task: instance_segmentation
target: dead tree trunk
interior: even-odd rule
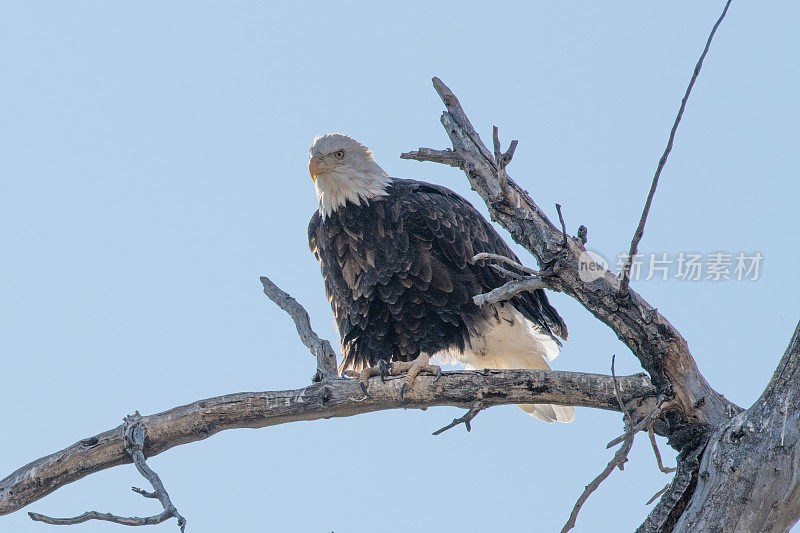
[[[708,440],[697,472],[697,486],[675,527],[675,531],[760,531],[779,532],[788,531],[800,516],[800,435],[800,399],[798,394],[800,353],[800,324],[766,391],[751,407],[715,429]]]

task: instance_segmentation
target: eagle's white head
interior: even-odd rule
[[[327,216],[349,201],[357,205],[364,201],[387,195],[386,190],[390,179],[387,173],[375,162],[372,152],[365,146],[348,136],[337,133],[330,133],[316,138],[309,149],[309,171],[314,181],[322,216]]]

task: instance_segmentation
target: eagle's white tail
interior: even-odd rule
[[[472,346],[458,358],[464,363],[466,368],[517,369],[533,369],[550,370],[547,360],[553,360],[559,354],[559,347],[555,340],[548,335],[539,332],[515,309],[511,305],[496,306],[496,319],[489,320],[486,328],[478,338],[471,339]],[[574,407],[545,404],[523,404],[518,406],[524,411],[547,423],[557,421],[567,423],[573,421],[575,414]]]

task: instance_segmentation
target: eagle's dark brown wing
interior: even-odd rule
[[[326,289],[339,328],[344,356],[343,368],[359,369],[380,359],[389,361],[414,359],[421,352],[432,353],[449,348],[463,349],[473,331],[480,327],[486,313],[473,303],[472,296],[496,288],[511,279],[482,261],[472,263],[475,253],[488,252],[518,259],[494,229],[470,203],[448,189],[419,181],[394,179],[390,184],[387,196],[357,205],[348,202],[324,219],[316,212],[309,225],[309,245],[320,262]],[[545,333],[566,338],[568,329],[542,290],[516,295],[509,303]]]

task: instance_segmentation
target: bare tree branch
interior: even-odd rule
[[[563,241],[563,247],[567,249],[567,234],[565,222],[562,213],[560,204],[557,203],[555,204],[561,227],[562,231]]]
[[[486,203],[492,217],[506,228],[515,240],[534,255],[543,271],[552,272],[545,280],[549,289],[566,293],[613,330],[639,360],[660,396],[649,415],[635,414],[638,422],[613,443],[626,442],[637,432],[653,426],[658,433],[669,436],[668,443],[680,452],[677,473],[672,483],[642,527],[644,531],[660,531],[663,524],[673,524],[692,496],[698,473],[699,459],[713,429],[722,427],[743,410],[712,389],[699,371],[685,340],[666,318],[634,291],[628,289],[624,298],[620,292],[620,278],[607,271],[588,283],[580,277],[581,262],[585,255],[585,235],[580,239],[564,239],[565,228],[558,229],[524,190],[505,173],[506,191],[500,196],[499,177],[492,153],[483,144],[456,97],[438,78],[433,78],[433,85],[446,107],[441,121],[470,184]],[[425,161],[425,149],[400,156]]]
[[[370,381],[370,396],[365,398],[356,380],[332,379],[294,390],[238,393],[202,400],[157,414],[141,417],[141,423],[148,429],[143,451],[148,458],[176,446],[204,439],[220,431],[236,428],[259,428],[297,421],[349,416],[387,409],[445,406],[472,408],[478,400],[486,406],[525,403],[540,403],[585,406],[615,411],[619,409],[611,376],[568,372],[529,370],[446,371],[435,384],[432,376],[418,376],[414,388],[407,392],[403,404],[399,400],[399,391],[405,376],[387,377],[385,383],[376,378]],[[0,516],[15,511],[72,482],[98,471],[132,462],[125,448],[124,427],[121,426],[75,443],[65,449],[32,462],[0,481]],[[655,392],[646,376],[638,374],[619,378],[619,385],[624,402],[642,416],[652,409]]]
[[[336,354],[328,340],[322,339],[313,331],[308,313],[296,300],[277,286],[266,275],[260,278],[264,292],[275,304],[288,313],[293,320],[299,336],[304,344],[317,359],[317,373],[311,381],[315,382],[337,376],[337,365]]]
[[[502,255],[485,252],[482,252],[477,254],[472,258],[473,262],[481,260],[492,260],[505,263],[513,267],[518,270],[534,276],[541,276],[545,274],[537,270],[528,267],[508,257]]]
[[[419,150],[402,154],[401,157],[407,159],[413,159],[421,161],[431,161],[447,165],[461,169],[465,162],[457,156],[451,149],[440,150],[436,150],[428,148],[419,148]]]
[[[673,467],[665,467],[663,463],[661,455],[656,441],[654,432],[652,427],[648,427],[648,433],[649,439],[657,461],[657,465],[660,471],[664,473],[672,473],[677,471],[677,468]]]
[[[610,327],[631,350],[651,377],[653,383],[668,402],[662,410],[659,424],[669,427],[671,435],[679,435],[674,431],[684,426],[708,427],[723,423],[742,410],[712,389],[700,373],[683,337],[661,314],[634,291],[630,291],[628,298],[619,299],[619,278],[608,271],[589,284],[579,277],[580,256],[587,251],[578,240],[568,239],[565,248],[562,230],[556,228],[534,201],[506,174],[508,194],[499,195],[500,188],[493,153],[483,144],[456,97],[437,77],[432,81],[447,109],[440,119],[453,145],[453,153],[463,162],[462,166],[473,188],[485,201],[493,218],[509,230],[513,238],[535,256],[544,271],[553,272],[546,280],[548,288],[566,293],[575,299],[595,316]],[[437,161],[427,157],[425,149],[400,156],[409,159]],[[697,444],[700,433],[688,431],[679,433]],[[671,440],[672,445],[680,449],[689,443],[677,438]]]
[[[553,274],[549,271],[541,272],[527,267],[508,257],[494,253],[480,252],[473,257],[472,261],[487,260],[493,260],[507,264],[520,271],[528,273],[532,277],[524,277],[502,268],[498,265],[490,265],[495,269],[508,275],[514,279],[487,293],[475,295],[472,299],[476,305],[481,306],[488,304],[493,304],[509,300],[519,293],[533,291],[539,289],[548,288],[542,279]]]
[[[525,276],[519,274],[511,271],[497,264],[493,264],[489,266],[494,270],[512,279],[517,280],[521,280],[525,278]]]
[[[172,513],[166,510],[158,515],[147,517],[126,517],[114,515],[110,513],[102,513],[94,511],[88,511],[78,516],[67,518],[53,518],[37,513],[29,512],[28,514],[32,520],[41,522],[52,525],[74,525],[93,520],[105,521],[128,526],[137,526],[154,525],[159,524],[173,517]],[[182,532],[185,529],[181,528]]]
[[[479,306],[487,304],[493,304],[508,300],[512,298],[520,292],[527,292],[548,287],[539,277],[530,277],[517,280],[512,280],[497,288],[487,293],[475,295],[473,298],[474,303]]]
[[[138,411],[133,415],[125,416],[123,430],[125,451],[130,455],[139,473],[148,480],[154,489],[153,493],[132,486],[132,490],[147,498],[159,499],[164,511],[157,515],[146,517],[125,517],[93,511],[89,511],[73,518],[55,518],[32,512],[28,513],[31,519],[53,525],[73,525],[92,520],[106,521],[129,526],[139,526],[159,524],[173,517],[177,518],[178,525],[183,533],[187,521],[176,509],[158,474],[147,465],[143,452],[146,435],[146,428],[142,422],[142,418]]]
[[[565,533],[574,528],[577,517],[583,505],[588,498],[613,471],[617,467],[623,470],[623,464],[627,461],[627,457],[633,444],[634,434],[631,434],[624,442],[622,446],[617,450],[614,456],[601,473],[588,484],[574,506],[568,521],[562,529],[560,533]]]
[[[504,153],[501,152],[501,146],[499,138],[498,127],[494,125],[493,130],[494,161],[497,170],[499,187],[504,196],[508,194],[507,182],[505,168],[511,160],[518,144],[518,140],[512,140],[509,149]]]
[[[672,483],[668,483],[665,487],[660,490],[653,495],[645,504],[645,505],[649,505],[652,503],[670,489]]]
[[[652,411],[643,418],[638,423],[627,428],[625,433],[609,442],[606,447],[607,449],[617,445],[630,437],[636,433],[645,429],[651,425],[654,418],[656,418],[660,412],[663,402],[663,398],[660,397]]]
[[[647,218],[657,186],[659,177],[665,165],[672,148],[676,132],[684,112],[689,96],[702,67],[703,62],[708,52],[715,33],[723,20],[732,1],[728,0],[720,16],[712,28],[703,51],[696,65],[680,106],[671,130],[665,150],[658,163],[638,226],[632,240],[630,250],[621,274],[620,289],[620,294],[625,297],[628,292],[630,273],[634,258],[638,252],[638,245],[642,238]]]
[[[471,432],[471,421],[485,408],[482,402],[478,400],[470,410],[462,416],[455,419],[449,424],[432,433],[432,435],[436,436],[462,423],[465,425],[467,432]]]

